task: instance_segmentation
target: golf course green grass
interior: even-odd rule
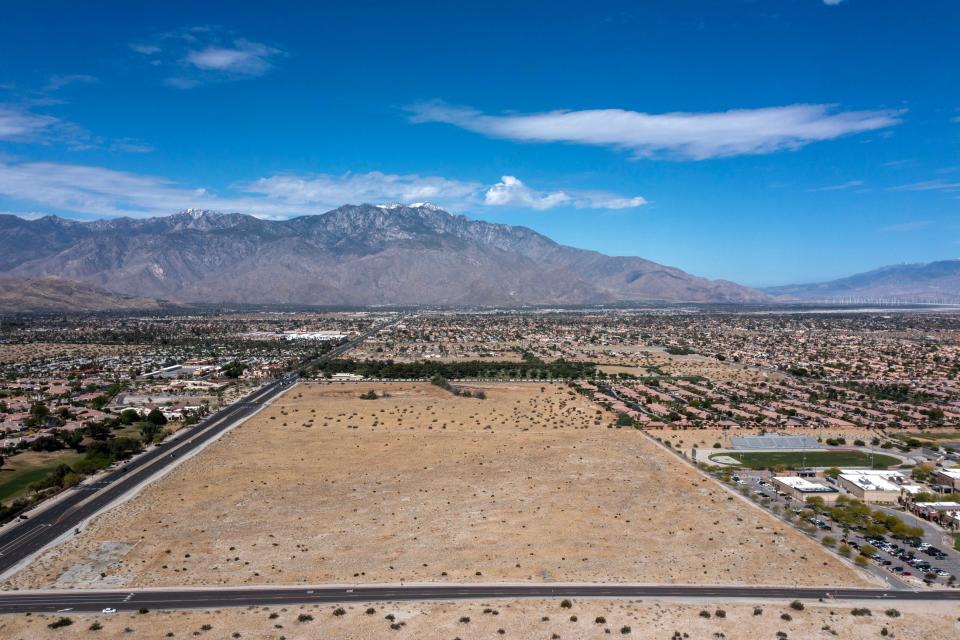
[[[8,458],[0,472],[0,502],[6,503],[26,494],[31,484],[40,481],[61,464],[70,465],[84,456],[71,451],[63,451],[54,453],[36,452],[24,452]]]

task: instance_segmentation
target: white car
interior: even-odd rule
[[[103,615],[104,614],[114,614],[118,612],[115,608],[107,607],[102,610]]]

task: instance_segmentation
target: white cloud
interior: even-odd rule
[[[20,106],[0,104],[0,141],[16,142],[48,145],[55,143],[65,145],[67,149],[72,151],[107,148],[113,151],[118,151],[142,153],[152,151],[153,147],[143,142],[125,138],[110,140],[92,134],[82,127],[72,122],[48,115],[36,113]]]
[[[138,174],[99,167],[48,162],[19,162],[0,158],[0,196],[29,205],[30,209],[64,212],[97,217],[142,217],[167,215],[188,208],[202,208],[245,213],[268,218],[283,218],[320,213],[344,204],[432,201],[455,211],[486,206],[510,206],[542,210],[560,206],[615,209],[640,206],[646,200],[638,197],[627,198],[602,192],[560,191],[549,193],[539,193],[510,176],[492,186],[434,176],[402,175],[377,172],[338,175],[320,174],[309,176],[277,175],[234,186],[233,194],[221,195],[204,188],[191,188],[162,177]]]
[[[493,137],[529,142],[560,142],[613,147],[631,151],[638,157],[668,156],[693,160],[750,154],[763,154],[788,149],[796,149],[817,141],[830,140],[851,134],[885,128],[898,124],[901,111],[883,110],[841,112],[830,105],[802,104],[768,108],[732,110],[712,113],[695,113],[681,112],[654,114],[618,109],[604,109],[573,111],[557,111],[529,114],[489,115],[473,109],[448,106],[440,102],[410,106],[412,122],[442,122]]]
[[[857,187],[863,186],[863,181],[859,180],[852,180],[838,184],[808,189],[807,192],[825,192],[845,190]]]
[[[51,76],[45,88],[46,91],[57,91],[62,88],[74,84],[95,84],[99,82],[98,78],[94,76],[86,74],[67,74],[65,75],[57,75]]]
[[[461,181],[432,176],[386,174],[379,172],[337,175],[322,174],[305,177],[289,175],[280,175],[259,179],[244,187],[245,191],[297,205],[311,204],[335,207],[345,203],[381,203],[387,201],[405,202],[432,201],[442,204],[464,202],[483,187],[478,183]]]
[[[922,229],[930,226],[931,222],[927,220],[917,220],[919,221],[914,221],[890,225],[880,228],[879,231],[891,233],[912,231]]]
[[[143,55],[147,55],[148,56],[158,54],[163,50],[158,45],[147,44],[133,43],[129,45],[132,50]]]
[[[910,191],[914,192],[927,191],[945,191],[949,192],[960,191],[960,183],[956,182],[951,182],[940,179],[919,182],[892,187],[891,191]]]
[[[56,117],[36,114],[22,109],[11,106],[0,105],[0,140],[11,141],[32,141],[53,129],[60,122]]]
[[[619,209],[640,207],[648,202],[642,197],[623,197],[602,192],[567,192],[563,191],[543,192],[532,189],[514,176],[503,176],[499,182],[487,189],[484,195],[484,204],[491,206],[516,206],[541,210],[551,209],[560,206],[572,206],[576,208],[607,209]]]
[[[281,49],[262,43],[238,37],[223,28],[202,26],[176,30],[158,35],[149,42],[137,42],[129,45],[132,50],[142,55],[148,64],[172,74],[162,80],[166,85],[180,89],[189,89],[206,83],[256,77],[266,73],[273,67],[273,60],[286,54]]]
[[[272,56],[277,55],[280,51],[262,44],[241,39],[235,42],[233,47],[211,46],[188,52],[185,61],[200,69],[221,71],[243,75],[260,76],[272,67],[268,60]]]
[[[842,3],[845,0],[823,0],[823,4],[827,5],[828,6],[836,6]]]

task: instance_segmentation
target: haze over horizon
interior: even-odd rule
[[[557,4],[546,14],[534,3],[513,3],[499,12],[487,6],[302,6],[286,3],[196,6],[178,1],[158,6],[111,5],[79,13],[55,2],[42,11],[23,2],[0,7],[0,56],[8,62],[0,73],[0,211],[24,217],[52,214],[80,220],[168,215],[191,206],[277,219],[325,212],[344,204],[429,201],[474,219],[527,226],[563,244],[618,255],[639,256],[702,276],[758,286],[828,280],[893,264],[957,258],[956,212],[960,204],[960,92],[957,81],[959,5],[945,1],[909,5],[892,1],[778,0],[767,2],[651,2],[640,8],[621,3]]]

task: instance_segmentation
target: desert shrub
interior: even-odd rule
[[[346,610],[341,607],[337,607],[333,612],[333,616],[342,616],[346,614]]]
[[[787,614],[786,612],[781,614],[780,618],[785,621],[790,621],[792,620],[792,616],[788,613]]]
[[[885,613],[888,617],[895,618],[900,617],[901,613],[896,609],[891,608],[886,610]]]
[[[572,602],[568,599],[563,599],[560,604],[561,608],[565,608],[567,609],[572,608]]]
[[[798,600],[795,600],[790,603],[790,608],[797,611],[801,611],[805,608],[803,603]]]
[[[62,628],[73,624],[73,620],[68,617],[61,617],[55,621],[48,624],[47,626],[52,629]]]
[[[604,616],[597,616],[595,619],[595,623],[598,624],[605,624],[606,620]]]
[[[869,608],[855,608],[851,610],[851,614],[855,616],[871,616],[872,614]]]
[[[297,620],[302,623],[308,622],[313,620],[314,619],[312,615],[308,614],[299,614]]]

